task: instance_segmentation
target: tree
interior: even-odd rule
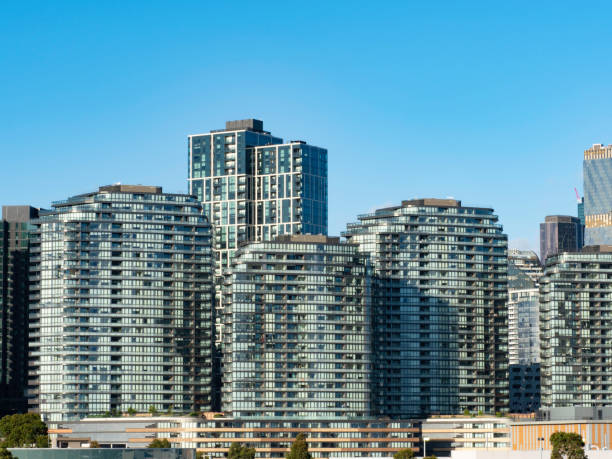
[[[171,444],[170,444],[169,440],[165,439],[154,439],[148,446],[148,448],[171,448]]]
[[[24,414],[16,414],[3,417],[0,421],[0,435],[4,440],[1,446],[7,448],[21,448],[36,447],[43,448],[48,447],[47,427],[41,420],[39,415],[34,413],[28,413]]]
[[[437,459],[437,456],[433,455],[429,455],[431,456],[427,456],[422,459]]]
[[[394,454],[393,458],[396,459],[410,459],[414,458],[414,451],[410,448],[400,449],[397,453]]]
[[[254,448],[248,447],[237,442],[233,442],[229,448],[228,457],[230,459],[254,459],[256,452]]]
[[[0,459],[10,459],[14,458],[14,457],[9,450],[1,446],[0,451]]]
[[[305,434],[299,433],[296,438],[291,447],[290,451],[286,454],[286,459],[311,459],[311,455],[308,450],[308,447]]]
[[[154,405],[151,405],[149,408],[149,413],[153,416],[157,414],[157,410]]]
[[[127,411],[128,415],[130,416],[134,416],[136,414],[136,410],[132,407],[129,407]]]
[[[552,446],[551,459],[586,459],[587,457],[584,451],[584,443],[580,435],[575,433],[555,432],[550,437],[550,442]]]

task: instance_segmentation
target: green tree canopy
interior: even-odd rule
[[[0,420],[0,435],[4,440],[0,446],[7,448],[48,447],[47,427],[41,420],[39,415],[34,413],[27,413],[25,414],[17,414],[5,416]]]
[[[228,455],[228,459],[254,459],[256,452],[254,448],[248,447],[237,442],[233,442],[229,449]]]
[[[394,454],[393,458],[396,459],[410,459],[414,458],[414,451],[410,448],[400,449],[397,453]]]
[[[551,459],[586,459],[587,457],[584,451],[584,443],[580,435],[575,433],[559,432],[555,432],[550,437],[550,442],[552,446]]]
[[[306,441],[306,437],[304,433],[299,433],[291,446],[290,451],[286,454],[286,459],[311,459],[311,455],[308,450],[308,446]]]
[[[10,459],[14,458],[10,451],[3,447],[0,447],[0,459]]]
[[[171,448],[171,444],[170,444],[169,440],[165,439],[154,439],[148,446],[148,448]]]

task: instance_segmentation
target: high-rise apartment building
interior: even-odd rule
[[[583,227],[579,218],[571,216],[554,215],[545,217],[545,222],[540,224],[540,260],[544,264],[547,257],[555,255],[562,252],[578,251],[582,248],[584,239],[583,232]]]
[[[215,260],[215,335],[217,341],[215,355],[215,376],[219,375],[223,332],[223,300],[221,287],[223,270],[229,267],[234,253],[242,242],[273,240],[277,235],[296,234],[327,234],[328,219],[327,150],[298,141],[286,142],[263,129],[263,122],[255,119],[227,121],[224,129],[214,130],[204,134],[189,135],[188,140],[188,185],[190,194],[197,196],[213,226],[214,234],[213,249]],[[219,380],[215,379],[216,387],[214,405],[218,405]]]
[[[163,193],[161,187],[120,185],[112,185],[53,204],[54,210],[41,213],[32,243],[30,313],[30,379],[32,409],[38,411],[51,423],[130,409],[145,413],[151,407],[160,412],[182,413],[210,409],[212,333],[212,255],[210,226],[198,201],[193,196]]]
[[[519,288],[521,283],[522,276],[517,276],[515,280],[511,277],[516,274],[525,274],[533,282],[524,284],[526,287],[533,286],[533,283],[537,283],[543,272],[541,263],[536,253],[530,250],[521,250],[513,248],[508,251],[509,270],[508,275],[509,284],[511,284],[513,280],[517,282],[513,288]]]
[[[298,141],[284,142],[263,129],[263,122],[258,120],[227,121],[225,129],[214,130],[205,134],[190,135],[188,139],[189,180],[189,192],[201,201],[206,215],[210,216],[215,229],[214,249],[218,274],[222,268],[230,266],[232,256],[240,242],[270,240],[279,234],[327,234],[327,150]]]
[[[359,216],[359,222],[348,225],[344,236],[370,258],[375,276],[373,282],[373,390],[375,414],[396,417],[423,417],[432,414],[455,414],[467,409],[473,412],[481,411],[490,413],[508,409],[507,325],[507,237],[491,208],[463,207],[460,201],[449,199],[418,199],[403,202],[398,206],[377,210],[373,213]]]
[[[231,269],[227,272],[224,292],[226,329],[223,346],[223,411],[237,419],[256,418],[347,419],[367,418],[370,414],[371,342],[370,323],[369,283],[364,256],[359,254],[356,246],[320,235],[285,235],[271,241],[250,243],[237,251]]]
[[[509,293],[508,310],[508,336],[509,364],[527,364],[540,362],[539,330],[539,279],[542,274],[542,269],[539,263],[531,265],[525,264],[525,256],[517,255],[512,250],[509,259],[508,284]],[[532,256],[536,263],[538,259],[534,252],[528,251]]]
[[[541,310],[540,321],[542,406],[547,407],[595,406],[608,406],[612,405],[612,302],[612,246],[588,246],[580,253],[563,253],[547,259],[544,275],[541,279]]]
[[[605,146],[601,144],[595,144],[590,148],[584,151],[583,171],[584,189],[584,205],[585,245],[601,245],[612,244],[612,145]]]
[[[30,221],[38,216],[38,210],[29,206],[3,206],[0,224],[0,416],[27,411],[26,393],[27,381],[28,313],[29,291],[29,251],[31,226]]]
[[[534,252],[510,249],[508,260],[508,340],[510,413],[535,412],[540,407],[540,364],[539,293],[538,282],[543,272],[538,257]]]

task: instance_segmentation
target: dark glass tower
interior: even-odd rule
[[[555,255],[562,252],[573,252],[578,251],[582,248],[584,239],[583,232],[583,227],[579,218],[571,216],[554,215],[545,217],[545,222],[540,224],[540,261],[544,264],[547,257]]]
[[[460,201],[448,199],[421,199],[402,202],[401,206],[380,209],[371,214],[361,215],[358,223],[349,224],[344,235],[348,241],[359,245],[359,250],[370,256],[375,275],[373,283],[373,345],[375,414],[399,418],[424,417],[434,414],[457,414],[465,409],[490,413],[507,410],[508,402],[507,257],[507,238],[492,209],[462,206]]]
[[[31,232],[32,227],[30,221],[38,216],[38,210],[29,206],[3,206],[0,227],[0,416],[27,411],[26,391],[27,385],[28,308],[29,296],[29,252]]]

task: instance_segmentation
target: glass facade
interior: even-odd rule
[[[604,146],[599,143],[584,151],[583,171],[584,187],[584,205],[585,245],[612,245],[612,145]]]
[[[27,382],[28,340],[27,325],[28,319],[29,283],[28,273],[30,240],[32,227],[29,220],[37,217],[39,210],[28,206],[3,206],[0,224],[0,417],[9,414],[26,412],[27,407],[26,392]]]
[[[239,245],[247,242],[273,240],[277,235],[290,234],[327,234],[328,219],[327,150],[298,141],[284,142],[263,129],[263,122],[255,119],[227,121],[225,129],[214,130],[208,133],[188,136],[188,183],[189,193],[197,197],[214,227],[213,247],[215,271],[215,330],[216,344],[214,364],[215,390],[213,405],[214,409],[220,409],[220,388],[221,358],[224,327],[222,320],[223,312],[222,282],[223,270],[229,268],[233,256]]]
[[[540,224],[540,256],[543,264],[548,257],[563,252],[579,251],[583,246],[584,237],[583,232],[583,226],[579,218],[571,216],[563,216],[557,215],[555,216],[549,216],[545,217],[545,222]]]
[[[369,285],[364,257],[358,254],[356,246],[339,242],[339,238],[328,238],[324,236],[282,236],[271,242],[252,243],[238,250],[226,278],[224,294],[226,331],[223,346],[223,411],[236,418],[265,417],[320,419],[354,419],[370,416],[370,387],[371,357],[368,291]]]
[[[508,304],[508,338],[509,360],[509,381],[510,413],[529,413],[537,411],[540,406],[540,345],[539,312],[539,280],[542,274],[542,270],[538,257],[534,252],[511,249],[509,253],[508,280],[509,293]]]
[[[131,409],[145,413],[152,405],[157,411],[184,412],[210,409],[212,334],[212,255],[210,226],[197,200],[193,196],[163,193],[160,187],[115,185],[53,204],[54,210],[42,213],[36,224],[36,237],[32,242],[30,313],[30,381],[33,408],[40,412],[49,423]]]
[[[543,407],[604,406],[612,405],[612,315],[612,253],[606,252],[607,248],[593,247],[580,253],[565,253],[547,259],[544,275],[541,279],[540,316],[541,346],[541,373],[542,403]]]
[[[189,136],[188,154],[189,162],[189,193],[198,197],[215,228],[214,248],[217,268],[229,267],[233,253],[241,242],[267,240],[283,234],[327,234],[327,150],[298,141],[286,143],[262,129],[264,124],[257,120],[245,120],[238,122],[228,122],[226,129],[203,134]]]
[[[403,202],[401,206],[380,209],[373,213],[359,216],[359,223],[349,224],[344,235],[349,242],[358,244],[361,252],[369,255],[374,268],[373,293],[373,351],[374,373],[373,393],[375,414],[397,417],[423,417],[433,414],[457,414],[465,409],[490,413],[508,409],[507,325],[507,238],[492,209],[461,206],[458,200],[422,199]]]

